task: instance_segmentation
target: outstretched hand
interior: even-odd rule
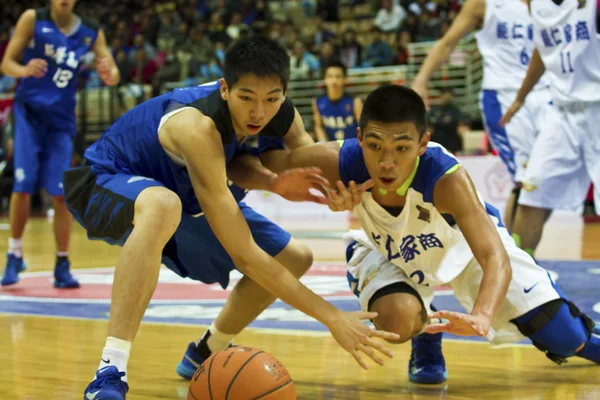
[[[362,193],[374,186],[374,181],[370,179],[358,186],[354,181],[350,181],[347,189],[342,182],[338,181],[336,185],[338,190],[331,189],[327,192],[329,196],[329,207],[331,211],[352,211],[356,206],[360,204]]]
[[[379,338],[389,340],[399,340],[399,334],[383,331],[370,329],[361,321],[377,318],[377,312],[341,312],[335,320],[328,324],[328,328],[340,346],[350,353],[361,367],[368,371],[368,367],[361,354],[362,353],[367,356],[380,365],[384,365],[383,361],[377,354],[375,350],[389,358],[393,358],[393,353],[382,344],[373,338]]]
[[[287,170],[280,173],[272,182],[270,186],[270,191],[279,195],[287,200],[296,202],[309,201],[321,204],[328,204],[329,200],[327,197],[313,193],[310,189],[315,189],[321,191],[325,188],[329,188],[329,182],[321,174],[321,169],[316,168],[296,168]]]
[[[491,321],[489,317],[482,315],[473,315],[447,311],[439,311],[429,314],[429,319],[440,319],[447,320],[441,322],[428,325],[425,329],[428,334],[433,334],[441,332],[445,332],[461,336],[476,336],[483,337],[487,336],[491,326]]]

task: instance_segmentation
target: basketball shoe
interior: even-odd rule
[[[119,372],[115,366],[107,366],[97,371],[95,380],[90,383],[84,392],[83,400],[125,400],[127,391],[128,393],[128,384],[120,379],[125,376],[125,372]]]
[[[409,379],[412,383],[431,384],[436,384],[441,383],[447,380],[447,372],[441,346],[442,338],[442,333],[434,334],[429,334],[423,333],[412,338],[412,348],[408,371]]]

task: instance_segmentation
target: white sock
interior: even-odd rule
[[[213,353],[226,349],[231,343],[235,335],[231,334],[227,334],[219,331],[216,327],[214,322],[213,322],[206,333],[198,340],[197,344],[199,344],[206,335],[207,332],[210,331],[210,336],[206,342],[209,350]]]
[[[14,255],[19,258],[22,258],[22,238],[14,238],[10,237],[9,239],[8,248],[8,253]]]
[[[127,366],[131,348],[131,342],[113,337],[108,337],[104,348],[98,370],[108,366],[113,366],[117,367],[118,371],[127,373]],[[127,382],[127,374],[121,378],[123,381]]]
[[[59,257],[64,257],[68,258],[69,253],[68,251],[64,252],[58,252],[58,250],[56,254],[58,258]]]

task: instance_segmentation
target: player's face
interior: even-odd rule
[[[221,80],[222,91],[221,92],[222,98],[227,101],[235,130],[237,134],[243,136],[256,135],[263,129],[276,114],[285,99],[285,95],[282,83],[279,77],[264,77],[260,78],[252,74],[242,76],[231,88],[228,88],[224,80]]]
[[[51,0],[51,4],[52,8],[60,13],[68,13],[72,12],[73,9],[76,2],[76,0]]]
[[[329,90],[338,90],[342,89],[345,83],[345,78],[342,68],[336,68],[332,67],[327,69],[324,77],[324,81],[326,86]]]
[[[359,141],[363,152],[365,163],[371,177],[379,188],[389,191],[396,191],[408,179],[414,169],[417,157],[425,152],[429,138],[429,133],[424,133],[423,138],[419,139],[419,133],[414,123],[410,122],[383,123],[375,121],[369,121],[364,130],[359,132]]]

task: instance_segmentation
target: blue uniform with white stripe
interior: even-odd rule
[[[23,63],[27,64],[31,59],[40,58],[47,62],[48,68],[44,77],[40,78],[30,77],[22,79],[16,91],[13,110],[15,119],[14,154],[15,181],[13,191],[17,192],[32,193],[36,192],[40,183],[52,196],[63,195],[62,177],[65,170],[69,168],[72,159],[73,141],[76,135],[76,123],[75,114],[77,82],[80,58],[91,49],[97,37],[98,29],[94,23],[84,19],[78,21],[68,35],[63,34],[50,17],[50,9],[44,8],[36,10],[36,19],[33,38],[23,52]]]
[[[334,101],[330,100],[326,94],[316,99],[317,108],[321,116],[324,128],[330,141],[355,138],[357,134],[358,121],[356,121],[354,114],[354,98],[345,94],[341,99]]]
[[[233,262],[218,241],[204,218],[186,167],[167,154],[159,142],[158,131],[161,118],[168,113],[182,107],[195,108],[213,120],[221,136],[227,164],[237,155],[247,151],[246,147],[238,143],[227,104],[221,97],[219,81],[195,87],[178,89],[143,103],[126,113],[107,130],[99,140],[87,149],[84,156],[88,165],[68,171],[65,175],[65,190],[67,203],[74,216],[87,230],[89,239],[100,239],[112,244],[122,245],[131,232],[135,200],[141,191],[152,186],[165,187],[178,195],[183,207],[182,221],[177,231],[163,252],[163,262],[177,273],[208,283],[219,282],[223,287],[227,286],[229,271],[234,268]],[[291,236],[241,202],[240,207],[259,246],[269,254],[275,256],[286,246]],[[283,139],[294,119],[294,107],[288,98],[275,116],[262,130],[259,137],[259,151],[283,148]],[[244,196],[243,191],[237,188],[232,191],[238,201]]]

